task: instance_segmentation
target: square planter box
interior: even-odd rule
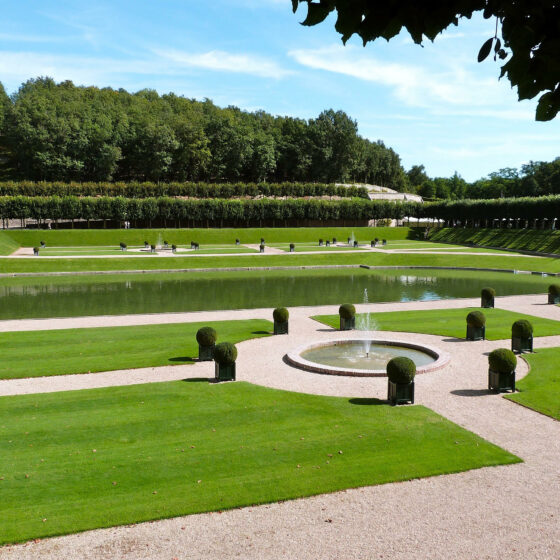
[[[340,318],[340,329],[341,331],[350,330],[354,330],[355,328],[355,316],[350,319],[345,319],[341,317]]]
[[[264,253],[264,248],[265,250],[264,246],[261,245],[259,248],[260,253]]]
[[[488,374],[488,390],[494,390],[500,392],[506,392],[508,391],[515,392],[515,371],[507,373],[503,373],[492,371],[494,370],[489,369]]]
[[[476,341],[485,339],[485,326],[481,327],[474,327],[467,325],[466,340]]]
[[[560,295],[554,295],[549,293],[548,296],[548,303],[551,304],[556,304],[560,303]]]
[[[226,365],[215,362],[215,377],[216,381],[231,381],[236,379],[236,363]]]
[[[484,308],[494,308],[494,297],[487,298],[481,297],[481,307]]]
[[[414,404],[414,395],[415,385],[414,381],[408,384],[400,384],[394,383],[388,380],[388,401],[393,405],[401,404],[405,404],[409,403]]]
[[[524,352],[531,353],[533,352],[533,337],[528,338],[524,338],[512,337],[511,344],[511,349],[513,352],[524,353]]]
[[[282,323],[274,321],[274,333],[275,335],[288,334],[289,328],[289,322],[287,321]]]
[[[201,346],[199,343],[199,356],[198,360],[201,361],[212,361],[214,357],[214,351],[215,345],[207,346]]]

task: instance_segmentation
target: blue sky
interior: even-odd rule
[[[422,162],[431,176],[450,176],[456,171],[470,181],[504,167],[517,167],[531,160],[544,161],[560,156],[560,118],[548,123],[534,122],[535,100],[520,102],[506,80],[498,81],[499,65],[490,59],[479,65],[475,59],[481,44],[494,33],[494,22],[479,17],[464,21],[424,48],[414,45],[405,32],[388,43],[382,40],[363,48],[355,37],[344,48],[334,28],[334,17],[311,29],[299,25],[306,13],[303,6],[293,15],[290,0],[159,0],[155,2],[124,0],[28,0],[5,4],[0,29],[0,80],[10,94],[31,77],[50,76],[59,81],[69,79],[77,84],[107,86],[135,91],[148,87],[163,93],[171,91],[190,98],[209,98],[221,106],[234,105],[247,110],[263,109],[271,113],[311,119],[327,108],[342,109],[358,121],[360,134],[372,140],[380,139],[398,152],[406,168]]]

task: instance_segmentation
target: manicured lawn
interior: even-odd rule
[[[9,255],[19,248],[19,243],[12,238],[4,232],[0,230],[0,255]]]
[[[527,319],[533,324],[535,337],[560,334],[560,321],[556,321],[499,309],[462,308],[458,309],[432,310],[372,313],[370,317],[375,321],[375,330],[422,333],[459,338],[466,338],[466,317],[469,312],[475,310],[482,311],[486,317],[486,339],[491,340],[501,340],[511,338],[511,326],[514,321],[521,319]],[[339,315],[334,315],[313,316],[314,319],[334,328],[339,329]]]
[[[560,260],[553,258],[536,258],[521,256],[480,255],[476,254],[467,255],[441,254],[391,254],[367,251],[353,252],[340,251],[309,255],[284,253],[276,255],[247,255],[215,257],[201,257],[194,259],[187,256],[174,258],[152,256],[148,258],[117,258],[41,259],[41,257],[20,259],[0,258],[0,273],[68,271],[147,270],[157,270],[201,268],[255,267],[361,264],[375,266],[398,266],[451,267],[474,267],[490,269],[521,270],[530,270],[548,272],[560,272]]]
[[[423,406],[400,407],[378,406],[376,400],[324,397],[273,390],[238,382],[218,385],[202,382],[177,382],[0,398],[0,517],[1,521],[0,544],[103,527],[290,499],[351,488],[516,462],[520,459],[454,424]]]
[[[374,237],[392,239],[405,239],[412,234],[409,227],[394,228],[346,227],[303,227],[299,228],[213,228],[177,229],[173,228],[163,229],[99,229],[51,230],[9,230],[4,234],[23,246],[39,246],[41,239],[48,245],[58,246],[95,245],[118,246],[120,241],[130,245],[143,245],[145,241],[156,244],[166,239],[170,244],[183,245],[192,241],[202,244],[234,244],[237,238],[243,244],[253,244],[260,243],[260,239],[264,238],[266,243],[314,242],[321,238],[326,239],[335,237],[341,241],[353,235],[358,239],[369,242]]]
[[[111,327],[0,333],[0,345],[3,351],[3,358],[0,364],[0,379],[8,379],[82,373],[168,365],[190,364],[198,355],[198,346],[195,337],[198,328],[207,325],[211,326],[218,332],[218,341],[239,342],[246,339],[265,336],[272,331],[272,323],[265,320],[247,320],[243,321],[233,321],[147,325],[127,327]]]
[[[505,396],[509,399],[560,421],[560,348],[549,348],[547,349],[539,349],[535,354],[525,354],[524,357],[528,362],[531,368],[527,376],[516,382],[517,393]]]

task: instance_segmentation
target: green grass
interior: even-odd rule
[[[531,369],[527,376],[516,382],[517,393],[505,396],[506,398],[560,421],[560,348],[549,348],[547,349],[539,349],[535,354],[525,354],[524,358],[528,361]]]
[[[128,245],[143,245],[145,241],[156,244],[160,240],[166,240],[171,244],[190,244],[191,240],[202,244],[234,244],[237,237],[242,244],[251,244],[260,243],[261,236],[267,243],[314,242],[321,238],[326,239],[335,237],[341,242],[354,234],[356,238],[368,242],[376,237],[390,239],[405,239],[412,234],[410,228],[328,227],[306,227],[304,228],[265,228],[213,229],[209,228],[187,229],[104,229],[46,230],[8,230],[5,234],[22,246],[38,246],[42,240],[49,246],[107,245],[114,246],[122,242]]]
[[[452,228],[444,228],[435,232],[430,238],[434,241],[443,241],[451,243],[466,244],[472,242],[479,245],[486,245],[496,247],[501,247],[510,249],[525,250],[549,253],[560,253],[560,231],[542,230],[520,230],[498,229],[474,229]]]
[[[0,345],[3,350],[3,358],[0,364],[0,379],[10,379],[116,370],[121,369],[185,364],[192,363],[194,358],[198,356],[198,347],[195,337],[198,328],[207,325],[211,326],[218,332],[218,341],[238,342],[251,338],[265,336],[272,331],[272,323],[265,320],[246,320],[242,321],[232,321],[147,325],[127,327],[110,327],[0,333]]]
[[[431,310],[374,313],[370,316],[375,322],[375,330],[429,334],[459,338],[465,338],[466,332],[466,317],[469,312],[475,310],[480,310],[486,315],[486,339],[491,340],[502,340],[511,338],[511,324],[518,319],[527,319],[533,324],[535,337],[555,335],[560,334],[560,321],[556,321],[499,309],[461,308],[459,309]],[[339,315],[324,315],[312,317],[318,321],[337,329],[339,328]]]
[[[0,258],[0,272],[5,273],[32,272],[61,272],[127,270],[162,270],[196,268],[265,267],[358,264],[377,266],[404,266],[447,267],[472,267],[507,270],[531,270],[552,273],[560,272],[560,260],[555,258],[508,257],[496,255],[413,254],[390,254],[365,251],[361,252],[346,252],[340,251],[309,255],[283,253],[278,255],[251,255],[189,258],[185,257],[172,258],[153,256],[149,258],[108,258],[52,259],[30,258],[24,259]]]
[[[4,231],[0,231],[0,255],[9,255],[19,248],[19,243],[13,239],[9,234]]]
[[[520,459],[421,406],[400,407],[378,406],[374,399],[348,399],[284,392],[238,382],[218,385],[201,382],[175,382],[0,398],[0,499],[1,544],[130,523],[291,499],[356,487],[462,471],[487,466],[517,463]]]

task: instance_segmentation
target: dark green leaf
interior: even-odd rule
[[[553,92],[548,92],[540,97],[536,111],[536,121],[548,121],[553,119],[559,111],[560,107],[555,101]]]
[[[483,44],[478,54],[478,61],[479,63],[483,61],[487,58],[490,53],[494,39],[495,38],[490,38]]]
[[[331,10],[332,9],[322,4],[310,3],[308,5],[308,11],[306,19],[302,23],[302,25],[307,26],[312,26],[322,22],[330,13]]]

